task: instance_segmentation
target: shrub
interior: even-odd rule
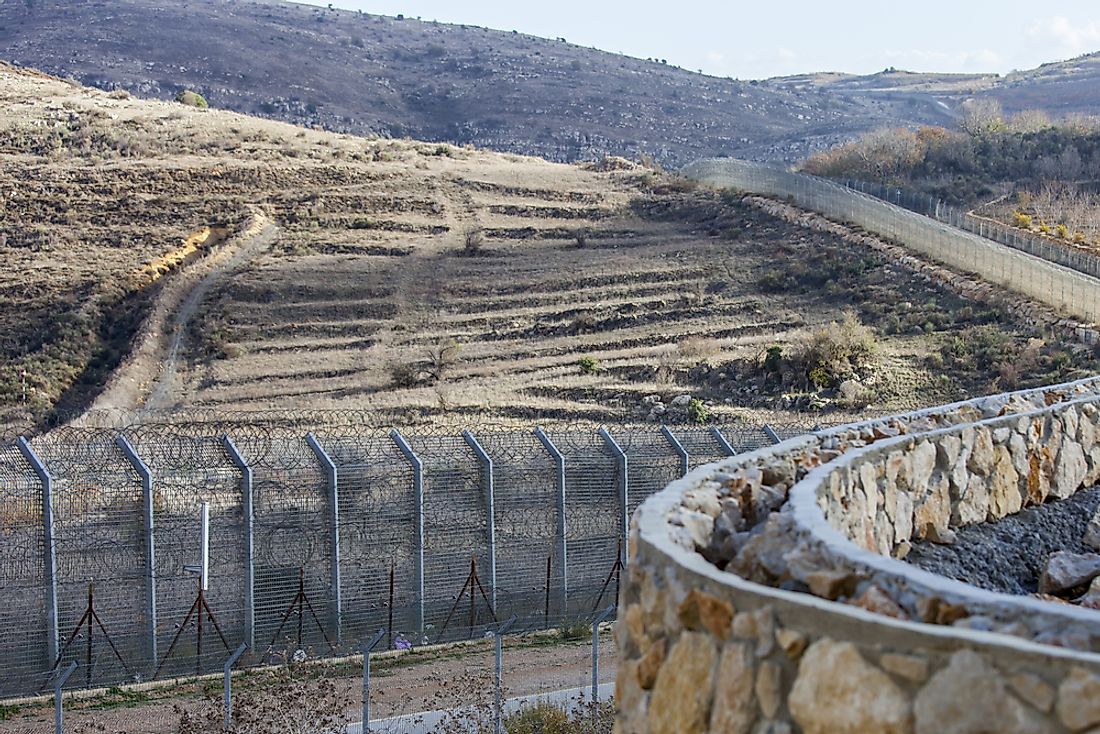
[[[686,412],[688,417],[692,422],[701,424],[706,423],[710,416],[710,410],[700,398],[692,398],[686,406]]]
[[[684,358],[697,364],[711,360],[721,352],[721,344],[718,339],[700,336],[692,336],[685,339],[678,344],[678,351]]]
[[[189,106],[200,108],[208,108],[208,101],[200,94],[190,90],[183,90],[176,96],[175,101]]]
[[[809,383],[818,388],[834,387],[871,366],[878,347],[872,330],[860,322],[854,314],[846,313],[840,322],[833,322],[812,332],[807,341],[799,349],[795,360]]]
[[[599,362],[594,358],[590,356],[583,356],[577,362],[577,364],[583,374],[593,374],[599,372],[601,369]]]
[[[1055,235],[1059,238],[1064,239],[1068,239],[1070,234],[1069,230],[1067,226],[1063,224],[1058,224],[1055,228]]]
[[[558,629],[560,636],[563,640],[576,641],[586,641],[591,639],[592,628],[589,622],[582,620],[574,623],[565,625]]]
[[[474,227],[467,230],[464,234],[464,249],[467,255],[471,255],[478,254],[482,249],[484,242],[484,231],[479,227]]]
[[[573,236],[576,247],[582,249],[586,247],[588,243],[589,233],[586,228],[582,228],[575,231]]]
[[[336,734],[344,731],[346,712],[354,703],[350,693],[339,687],[333,679],[315,677],[306,665],[299,662],[262,671],[249,687],[234,693],[234,722],[228,731],[234,734],[273,734],[291,731],[301,734]],[[177,706],[176,710],[179,720],[176,730],[181,734],[203,734],[227,731],[223,728],[221,696],[210,697],[199,710],[188,710]]]
[[[503,723],[506,734],[609,734],[613,731],[615,708],[613,702],[592,703],[576,700],[568,711],[548,703],[539,703],[529,708],[525,708],[506,717]]]
[[[1028,215],[1019,211],[1013,211],[1013,225],[1019,228],[1030,230],[1032,225],[1032,218]]]
[[[777,375],[781,373],[783,358],[783,354],[782,347],[775,345],[767,347],[762,367],[765,373],[771,375]]]

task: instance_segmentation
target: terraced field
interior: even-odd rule
[[[995,304],[970,304],[859,244],[770,215],[738,197],[694,188],[673,177],[616,158],[575,166],[435,144],[335,135],[228,113],[89,90],[25,70],[0,66],[0,185],[5,211],[0,224],[0,322],[4,327],[0,390],[5,422],[42,422],[88,405],[133,349],[142,322],[163,303],[165,284],[180,283],[247,222],[269,221],[278,229],[220,280],[186,325],[174,369],[133,373],[133,406],[152,395],[150,407],[230,410],[355,408],[373,411],[378,423],[456,425],[477,422],[730,422],[742,419],[806,423],[796,412],[813,407],[823,421],[938,402],[989,388],[991,382],[1065,378],[1087,359],[1027,324],[1007,323]],[[863,399],[814,401],[779,388],[765,366],[769,346],[790,356],[806,345],[814,328],[842,318],[847,312],[874,328],[878,347],[874,365],[865,370]],[[187,237],[209,226],[218,233],[210,247],[177,260]],[[169,351],[168,322],[156,334],[165,360]]]
[[[964,303],[864,252],[856,252],[836,238],[801,229],[731,199],[669,185],[649,186],[632,174],[598,178],[577,169],[555,170],[552,177],[532,177],[508,168],[469,170],[463,178],[443,177],[391,205],[372,201],[371,228],[362,227],[356,217],[370,196],[367,188],[325,197],[319,223],[287,224],[278,250],[265,257],[210,304],[194,335],[194,361],[179,390],[179,405],[221,409],[312,408],[367,408],[399,424],[486,421],[641,421],[649,416],[654,395],[665,405],[687,393],[705,400],[709,420],[803,420],[752,393],[738,393],[739,370],[751,371],[768,345],[800,343],[811,328],[841,318],[845,311],[879,303],[932,302],[941,314]],[[921,332],[917,336],[896,335],[884,343],[882,405],[915,406],[932,396],[951,398],[961,386],[932,373],[923,363],[936,338]],[[763,275],[798,270],[807,257],[839,263],[852,256],[866,268],[828,289],[776,289]],[[464,232],[479,226],[485,239],[477,253],[466,253]],[[660,418],[669,423],[693,419],[683,410],[671,410]],[[947,330],[965,327],[965,318],[943,324]]]

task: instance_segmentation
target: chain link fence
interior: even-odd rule
[[[847,188],[879,199],[978,235],[1094,277],[1100,277],[1100,257],[1081,247],[1052,240],[945,204],[942,200],[930,195],[871,182],[852,180],[842,180],[843,185]]]
[[[860,191],[842,183],[795,173],[765,164],[729,159],[716,159],[695,163],[682,170],[683,175],[720,186],[789,199],[799,206],[863,228],[961,272],[973,273],[984,279],[1092,323],[1100,321],[1100,280],[1095,279],[1095,258],[1064,249],[1044,240],[1010,232],[1008,228],[962,213],[926,198],[907,198],[913,210],[901,206],[906,198],[895,189]],[[925,215],[929,206],[933,216]]]
[[[628,516],[644,499],[695,466],[771,443],[779,437],[814,430],[810,425],[773,429],[762,426],[563,428],[529,430],[483,426],[460,432],[369,429],[366,415],[309,413],[232,418],[198,413],[128,420],[116,415],[94,427],[59,427],[34,439],[0,442],[0,548],[4,598],[0,608],[0,654],[4,661],[0,699],[49,692],[55,673],[80,662],[66,688],[98,687],[220,671],[223,661],[243,642],[249,646],[242,665],[352,654],[378,629],[387,630],[382,644],[390,648],[479,637],[514,616],[517,631],[570,626],[615,602],[626,558]],[[200,508],[209,506],[209,589],[199,593]]]

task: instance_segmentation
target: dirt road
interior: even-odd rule
[[[492,702],[494,654],[490,640],[458,646],[428,648],[372,659],[371,719],[460,706],[487,707]],[[66,731],[72,734],[107,732],[114,734],[170,734],[177,731],[181,711],[221,706],[221,681],[219,676],[198,682],[174,683],[148,690],[132,691],[115,689],[102,696],[66,701]],[[507,638],[503,655],[505,696],[510,697],[586,686],[591,684],[591,644],[589,640],[564,641],[544,636]],[[345,722],[352,723],[361,720],[361,661],[353,660],[317,664],[317,675],[333,682],[336,696],[346,705]],[[0,734],[47,734],[53,731],[52,704],[47,701],[10,710],[0,707]],[[600,681],[614,681],[617,655],[611,633],[602,634],[600,648]],[[260,676],[246,673],[234,677],[235,696],[255,692]]]

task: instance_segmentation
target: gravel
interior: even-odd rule
[[[956,528],[957,540],[953,545],[939,545],[926,541],[916,542],[905,560],[927,571],[964,582],[983,589],[1021,595],[1037,593],[1039,579],[1049,555],[1059,550],[1077,553],[1095,552],[1083,545],[1082,538],[1089,520],[1100,504],[1100,486],[1078,492],[1070,499],[1050,501],[1042,505],[1029,507],[1016,514],[995,522]]]

